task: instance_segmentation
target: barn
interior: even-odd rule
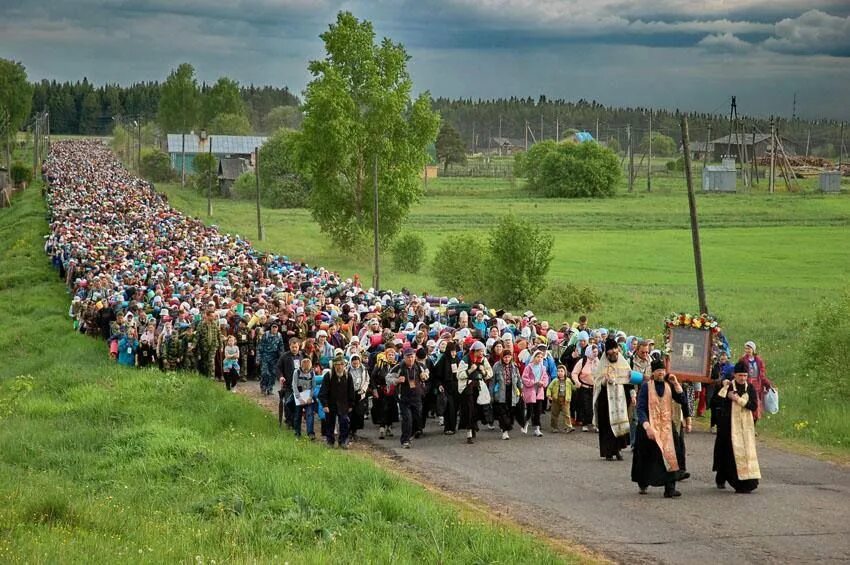
[[[744,147],[748,158],[750,159],[754,156],[759,157],[770,154],[771,148],[771,136],[768,134],[745,134],[741,136],[737,134],[732,134],[711,141],[710,143],[713,147],[712,155],[715,162],[720,162],[724,156],[731,155],[740,161],[741,146]],[[791,155],[796,155],[796,144],[792,141],[780,136],[781,142],[786,154]]]

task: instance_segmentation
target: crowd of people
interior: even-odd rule
[[[45,239],[45,249],[72,296],[69,314],[77,331],[105,340],[111,354],[121,365],[195,371],[222,381],[234,392],[247,380],[258,380],[263,395],[279,394],[281,423],[313,440],[318,430],[328,444],[347,448],[370,421],[381,439],[399,436],[401,447],[410,448],[432,418],[445,436],[461,432],[474,445],[481,429],[499,430],[504,441],[516,430],[540,438],[546,433],[597,432],[600,458],[617,462],[628,445],[633,448],[632,479],[644,494],[649,486],[665,486],[665,497],[677,497],[676,482],[687,478],[683,432],[691,431],[692,417],[711,411],[710,428],[717,433],[714,460],[718,488],[728,483],[739,492],[751,492],[760,477],[755,449],[755,425],[761,410],[760,395],[772,386],[753,342],[747,342],[744,356],[733,366],[726,352],[714,364],[711,384],[683,383],[665,370],[664,355],[654,341],[603,328],[592,329],[583,315],[574,323],[552,326],[529,311],[517,315],[452,298],[362,287],[358,277],[349,278],[277,255],[259,252],[245,240],[177,212],[149,183],[128,173],[103,144],[90,141],[54,142],[44,166],[51,233]]]

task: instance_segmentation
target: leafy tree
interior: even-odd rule
[[[13,137],[29,116],[33,97],[33,87],[28,83],[25,67],[20,63],[0,58],[0,137],[6,147],[6,154],[7,165],[10,165],[11,157],[9,153]]]
[[[447,238],[438,248],[432,264],[432,274],[440,287],[453,294],[479,295],[485,287],[485,266],[488,250],[487,243],[480,237],[474,235],[459,242]]]
[[[613,195],[621,173],[618,158],[612,151],[594,142],[575,143],[567,141],[556,144],[552,142],[542,142],[533,146],[521,162],[520,170],[526,178],[528,188],[549,197],[601,197]]]
[[[652,132],[652,154],[655,156],[671,156],[677,153],[677,146],[675,141],[671,137],[658,132]],[[644,137],[639,146],[639,151],[643,153],[649,153],[649,134],[647,133]]]
[[[248,123],[244,103],[241,96],[238,82],[222,76],[202,97],[202,123],[209,129],[213,128],[212,124],[216,117],[226,114],[245,117],[245,123]],[[250,130],[250,125],[244,129]]]
[[[300,163],[301,133],[291,130],[282,129],[269,138],[260,149],[259,164],[261,199],[266,206],[274,208],[297,208],[306,206],[310,190],[310,185],[302,173]]]
[[[169,156],[164,152],[157,149],[149,150],[143,151],[141,161],[141,173],[143,177],[153,182],[166,182],[172,180],[174,176]]]
[[[322,230],[343,248],[350,249],[367,239],[372,232],[374,208],[372,195],[374,164],[377,159],[381,239],[388,242],[397,233],[411,206],[421,196],[422,186],[418,176],[427,159],[426,146],[434,141],[439,125],[439,116],[432,110],[428,93],[421,94],[414,102],[411,98],[412,83],[406,67],[409,58],[403,46],[386,38],[375,45],[375,34],[371,22],[358,20],[349,12],[340,12],[337,19],[321,37],[325,44],[326,58],[310,62],[309,69],[313,77],[306,90],[301,154],[306,170],[312,181],[310,205],[312,215]]]
[[[438,161],[442,162],[446,171],[450,163],[459,164],[465,164],[467,159],[466,154],[466,148],[462,140],[458,131],[448,122],[443,122],[436,140],[436,153]]]
[[[249,135],[251,132],[251,126],[247,117],[240,114],[225,113],[216,115],[208,124],[208,132],[220,135]]]
[[[526,152],[518,154],[515,158],[514,165],[514,175],[518,177],[526,178],[528,187],[536,191],[542,191],[542,187],[540,183],[541,162],[546,155],[557,150],[557,145],[555,141],[551,140],[547,140],[535,144]]]
[[[412,233],[405,233],[395,240],[391,249],[393,265],[399,271],[410,273],[418,273],[425,260],[426,250],[425,240],[419,235]]]
[[[619,154],[621,150],[620,143],[616,137],[612,137],[608,139],[606,144],[607,148],[616,154]]]
[[[833,158],[837,156],[837,152],[835,146],[831,143],[826,143],[812,149],[811,154],[815,156],[827,158]]]
[[[175,131],[181,133],[183,138],[183,144],[185,148],[185,135],[197,121],[199,109],[199,92],[193,66],[187,63],[183,63],[173,70],[163,85],[159,103],[158,120],[165,133]],[[185,186],[186,169],[185,164],[185,151],[181,151],[181,185]]]
[[[206,153],[196,154],[193,160],[193,168],[195,172],[193,179],[195,188],[202,194],[206,194],[209,189],[213,195],[219,195],[218,176],[218,159],[214,154]]]
[[[552,239],[541,231],[531,220],[522,222],[510,214],[501,218],[491,230],[489,236],[488,254],[486,258],[487,288],[495,302],[509,306],[516,306],[532,303],[545,285],[545,277],[552,259]]]
[[[272,133],[282,128],[291,129],[299,129],[303,121],[303,115],[297,106],[277,106],[270,111],[263,119],[263,128],[267,133]]]
[[[28,184],[32,182],[33,175],[31,167],[19,161],[15,161],[10,168],[10,174],[13,184],[17,186],[21,186],[25,183]]]

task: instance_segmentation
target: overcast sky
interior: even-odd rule
[[[23,61],[32,79],[76,80],[84,76],[96,83],[164,79],[172,67],[186,60],[194,65],[201,80],[212,81],[224,74],[245,83],[286,85],[299,94],[309,79],[307,61],[323,55],[319,35],[342,9],[374,22],[378,34],[401,42],[407,47],[416,90],[430,90],[434,96],[488,98],[514,95],[571,99],[594,99],[605,104],[726,112],[729,96],[736,94],[741,113],[765,115],[772,113],[790,116],[796,91],[798,116],[850,118],[850,0],[354,0],[0,0],[0,57]]]

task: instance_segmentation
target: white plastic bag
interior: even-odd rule
[[[770,388],[767,392],[765,396],[764,405],[765,410],[770,414],[777,414],[779,411],[779,396],[778,391],[774,388]]]

